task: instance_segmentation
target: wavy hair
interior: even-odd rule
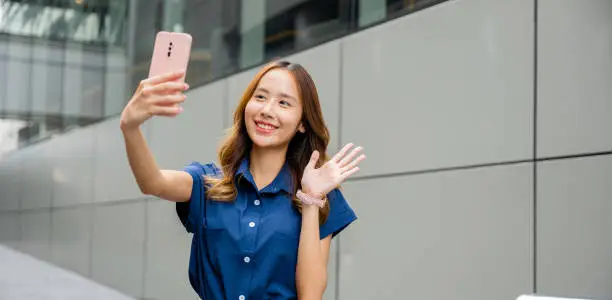
[[[329,159],[326,152],[329,141],[329,131],[324,121],[317,90],[314,82],[308,72],[299,64],[282,61],[275,61],[264,66],[254,77],[246,89],[234,113],[233,124],[220,147],[218,153],[218,158],[224,176],[220,178],[207,177],[206,182],[211,186],[207,191],[207,198],[219,201],[233,201],[237,196],[237,188],[234,179],[236,173],[242,160],[248,156],[252,146],[252,142],[247,132],[244,116],[246,107],[253,95],[262,77],[268,72],[274,69],[280,69],[288,71],[292,75],[297,87],[299,100],[303,106],[302,123],[305,129],[305,133],[296,133],[289,144],[286,156],[293,181],[293,190],[292,199],[294,206],[301,212],[302,207],[301,202],[295,197],[297,190],[301,188],[301,180],[304,169],[308,163],[314,150],[319,151],[320,155],[316,166],[320,167]],[[319,210],[320,223],[324,223],[329,214],[329,204],[327,200],[325,206]]]

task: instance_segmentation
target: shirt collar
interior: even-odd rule
[[[290,194],[293,192],[292,185],[293,180],[291,173],[290,168],[286,160],[280,171],[272,182],[267,186],[263,188],[260,192],[276,193],[281,190],[285,191],[285,192]],[[249,168],[249,158],[244,158],[241,162],[237,170],[234,178],[236,181],[241,177],[245,179],[256,189],[257,189],[252,175]]]

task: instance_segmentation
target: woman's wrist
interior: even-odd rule
[[[313,192],[307,189],[303,190],[298,190],[296,197],[302,202],[302,204],[309,206],[313,206],[324,207],[325,202],[326,200],[324,196],[320,193]]]

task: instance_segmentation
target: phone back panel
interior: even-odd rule
[[[192,38],[189,34],[184,33],[162,32],[157,33],[149,70],[149,77],[157,76],[162,74],[182,70],[180,69],[187,71],[188,64],[191,50]],[[184,82],[184,76],[177,81]]]

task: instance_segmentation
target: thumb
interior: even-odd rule
[[[306,168],[314,169],[318,160],[319,156],[319,152],[316,150],[315,149],[312,153],[310,160],[307,165]]]

